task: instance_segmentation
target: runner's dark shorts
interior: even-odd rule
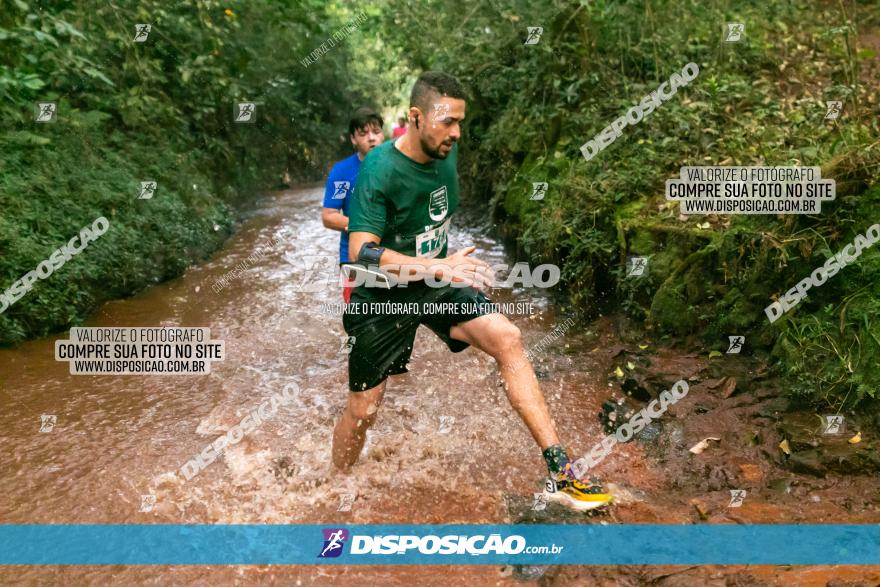
[[[360,286],[355,289],[343,317],[343,325],[348,336],[354,338],[349,355],[349,390],[362,391],[376,387],[389,376],[408,372],[407,365],[412,351],[417,328],[422,324],[428,327],[443,340],[452,352],[462,352],[469,344],[450,338],[450,330],[453,326],[496,311],[488,297],[473,288],[448,286],[437,288],[428,287],[424,282],[413,282],[404,288],[398,287],[387,289]],[[442,308],[442,312],[433,311]]]

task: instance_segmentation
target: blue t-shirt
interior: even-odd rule
[[[328,208],[340,209],[344,215],[348,216],[350,197],[354,189],[361,162],[356,153],[351,156],[336,163],[331,169],[325,189],[323,207]],[[348,263],[348,243],[349,235],[347,231],[342,231],[340,238],[340,263]]]

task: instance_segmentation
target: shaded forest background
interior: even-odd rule
[[[365,3],[195,0],[187,2],[1,2],[0,18],[0,288],[5,289],[101,214],[111,220],[112,230],[0,315],[0,344],[11,344],[78,324],[105,299],[124,297],[182,272],[220,246],[234,229],[237,211],[277,183],[286,169],[295,182],[321,181],[330,163],[350,152],[344,133],[352,106],[398,107],[419,71],[436,68],[458,76],[469,91],[459,164],[468,208],[482,211],[525,261],[558,263],[562,268],[564,293],[587,314],[614,312],[626,317],[627,334],[724,352],[729,334],[746,335],[749,352],[766,353],[792,394],[820,406],[872,409],[880,406],[880,252],[870,249],[776,323],[768,324],[763,308],[880,219],[880,65],[880,7],[869,1],[746,0],[738,2],[689,0],[599,1],[377,1]],[[816,216],[697,216],[685,219],[664,198],[664,185],[683,165],[739,165],[822,166],[822,176],[837,181],[837,197]],[[698,78],[589,162],[578,148],[691,60],[702,68]],[[645,278],[625,279],[626,258],[632,254],[650,257]],[[244,100],[258,104],[255,124],[234,123],[233,105]],[[34,123],[36,101],[58,102],[56,123]],[[726,22],[746,23],[741,43],[722,42]],[[144,178],[159,182],[153,200],[135,199]],[[839,121],[824,121],[827,99],[845,103]],[[545,200],[528,200],[533,181],[549,182]],[[147,42],[133,43],[136,23],[152,24]],[[544,27],[539,43],[525,46],[527,26]],[[312,63],[302,61],[330,38],[336,42]]]

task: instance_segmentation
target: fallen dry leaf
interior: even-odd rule
[[[696,444],[689,449],[689,452],[696,454],[701,454],[705,449],[709,447],[709,441],[716,441],[720,442],[720,438],[716,437],[707,437]]]
[[[788,442],[787,439],[783,439],[783,441],[779,443],[779,448],[787,455],[791,455],[791,450]]]

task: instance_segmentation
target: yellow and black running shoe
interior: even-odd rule
[[[551,501],[577,511],[587,511],[610,504],[613,498],[596,482],[590,481],[584,482],[576,478],[569,462],[563,470],[547,480],[544,491],[547,501]]]

